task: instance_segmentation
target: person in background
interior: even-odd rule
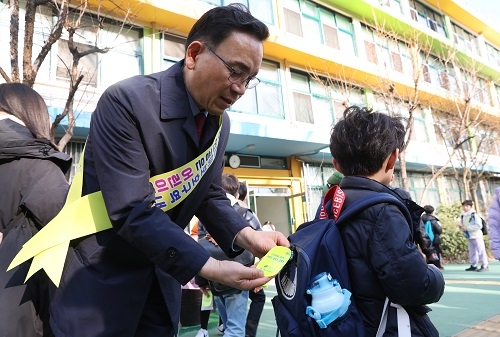
[[[423,257],[427,263],[432,262],[438,260],[438,256],[436,251],[432,244],[432,242],[426,233],[422,222],[421,221],[421,216],[425,209],[423,208],[412,200],[410,193],[402,188],[390,186],[391,189],[401,198],[412,215],[412,223],[411,229],[412,233],[413,241],[421,250]],[[392,185],[396,175],[392,174],[390,185]]]
[[[200,304],[200,328],[195,337],[209,337],[208,326],[211,310],[203,306],[203,298]],[[206,236],[206,230],[202,223],[200,222],[198,218],[194,217],[193,218],[190,223],[191,227],[190,235],[194,240],[198,241]],[[211,295],[210,289],[207,285],[207,287],[199,287],[200,291],[202,292],[203,296],[211,296],[213,304],[213,298]]]
[[[265,292],[263,287],[257,287],[249,292],[249,298],[251,302],[247,315],[246,323],[245,328],[245,337],[255,337],[260,319],[265,305],[266,297]],[[238,204],[242,207],[248,208],[248,207],[244,200],[246,199],[247,195],[247,185],[243,182],[239,182],[238,195]],[[262,231],[266,230],[264,226],[262,226]],[[224,328],[222,324],[221,330],[222,328],[222,332]],[[257,218],[256,214],[253,215]]]
[[[500,260],[500,187],[495,189],[495,194],[491,203],[489,210],[488,217],[489,231],[490,249],[495,259]]]
[[[435,216],[434,212],[435,210],[433,206],[429,205],[424,205],[424,213],[421,218],[423,224],[425,227],[426,222],[430,221],[432,233],[433,233],[434,237],[432,241],[432,245],[434,248],[438,258],[433,261],[427,261],[433,264],[440,269],[444,269],[442,262],[442,258],[441,241],[440,237],[442,233],[442,228],[440,224],[439,219]]]
[[[374,205],[362,211],[339,228],[346,254],[353,298],[358,309],[362,314],[367,336],[372,337],[376,335],[387,298],[394,303],[400,304],[409,314],[412,336],[432,337],[440,335],[426,313],[431,310],[424,305],[439,301],[444,292],[445,283],[442,273],[433,265],[428,265],[422,258],[417,246],[412,242],[413,223],[419,222],[421,214],[414,214],[410,210],[411,224],[397,205],[384,203]],[[384,192],[402,199],[390,186],[399,152],[403,145],[405,134],[404,126],[398,118],[353,105],[345,110],[343,117],[336,123],[331,132],[330,147],[334,168],[345,176],[338,185],[345,196],[340,214],[353,203],[374,193]],[[391,306],[388,311],[386,330],[381,334],[394,335],[398,328],[397,310]]]
[[[240,206],[249,208],[245,201],[247,194],[248,193],[246,184],[243,182],[239,182],[238,195],[238,202]]]
[[[24,243],[56,216],[64,204],[69,186],[66,176],[69,172],[71,165],[71,159],[67,154],[61,153],[51,141],[50,133],[51,123],[47,107],[42,97],[32,88],[20,83],[0,83],[0,232],[4,238],[0,243],[0,336],[32,337],[53,335],[49,325],[49,280],[44,271],[39,271],[24,284],[24,281],[30,265],[28,261],[7,272],[7,268]]]
[[[257,76],[263,58],[263,42],[270,35],[267,26],[253,16],[243,4],[233,4],[209,9],[193,25],[187,37],[184,58],[165,71],[129,78],[110,86],[101,96],[93,113],[84,155],[83,196],[100,191],[112,228],[71,240],[60,284],[51,298],[51,327],[57,336],[177,336],[181,302],[181,286],[198,274],[209,280],[218,281],[240,290],[247,291],[268,282],[271,277],[264,277],[261,270],[230,261],[218,261],[184,232],[193,215],[197,216],[227,255],[233,257],[247,250],[256,256],[263,256],[276,245],[290,246],[285,237],[277,232],[257,232],[234,210],[221,186],[225,150],[229,138],[230,120],[226,112],[245,92],[259,83]],[[165,176],[153,184],[150,179],[159,175]]]
[[[217,282],[209,281],[209,286],[214,296],[214,299],[224,326],[224,336],[229,337],[240,337],[244,335],[245,327],[245,321],[247,310],[247,303],[249,295],[249,291],[243,291],[233,288],[219,285]],[[251,210],[242,207],[237,203],[239,182],[235,175],[225,173],[222,177],[222,187],[226,193],[232,205],[238,212],[251,226],[255,231],[261,231],[260,223]],[[224,253],[218,246],[216,241],[212,238],[211,233],[207,233],[206,237],[208,240],[201,240],[197,241],[208,251],[209,251],[212,257],[221,260],[231,259],[223,254]],[[232,260],[245,265],[253,265],[255,259],[249,252],[245,252]],[[202,288],[206,287],[206,282],[201,276],[196,276],[196,283]]]
[[[481,218],[473,208],[473,204],[472,200],[464,200],[462,203],[463,212],[462,212],[459,226],[462,230],[468,241],[469,255],[471,266],[464,270],[469,271],[476,271],[480,272],[489,271],[488,262],[488,257],[486,251],[483,235],[481,230],[482,226],[482,222]],[[481,267],[477,268],[478,262],[481,262]]]

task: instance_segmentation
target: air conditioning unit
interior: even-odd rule
[[[245,155],[241,155],[237,154],[240,158],[240,167],[259,168],[261,167],[260,160],[260,156]]]

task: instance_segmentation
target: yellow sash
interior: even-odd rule
[[[76,174],[70,187],[64,206],[55,218],[51,221],[31,239],[26,243],[10,264],[7,271],[32,258],[33,258],[26,280],[42,267],[54,284],[59,287],[60,281],[69,244],[71,240],[112,228],[105,206],[101,191],[81,197],[83,174],[82,164],[83,158],[83,153],[79,162],[80,170]],[[181,202],[191,193],[213,162],[216,156],[218,144],[222,127],[222,118],[220,118],[219,127],[213,143],[206,151],[192,161],[175,170],[152,177],[150,181],[155,189],[155,206],[166,212]]]

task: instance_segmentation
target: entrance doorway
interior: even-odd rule
[[[249,206],[257,215],[262,225],[267,221],[271,221],[275,226],[276,230],[287,236],[291,234],[291,215],[287,197],[290,196],[290,188],[276,188],[268,187],[248,186],[248,198]]]

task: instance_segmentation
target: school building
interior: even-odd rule
[[[475,183],[474,191],[484,203],[489,203],[493,189],[500,185],[500,145],[497,127],[500,120],[500,26],[497,18],[485,17],[460,0],[245,0],[241,1],[211,0],[142,0],[112,1],[89,0],[88,12],[82,19],[82,28],[77,37],[77,46],[84,49],[96,44],[110,48],[106,54],[94,53],[81,58],[79,67],[84,75],[83,85],[76,96],[74,110],[77,117],[75,135],[65,150],[78,162],[88,130],[91,114],[101,94],[109,85],[130,76],[161,71],[183,58],[185,39],[194,22],[210,8],[235,2],[246,4],[253,14],[269,26],[271,36],[264,44],[264,59],[258,76],[262,83],[250,90],[228,111],[231,119],[231,133],[226,153],[226,170],[248,184],[249,203],[262,221],[271,220],[279,230],[287,234],[295,230],[296,226],[314,216],[324,186],[333,169],[328,147],[331,129],[348,105],[361,105],[403,117],[413,116],[413,126],[405,160],[410,192],[413,198],[421,204],[449,204],[463,199],[465,186],[462,176],[467,173]],[[42,65],[34,87],[45,99],[53,117],[63,110],[68,91],[68,77],[65,66],[72,61],[66,41],[68,34],[63,32],[62,38],[55,44]],[[9,74],[9,0],[0,0],[0,64]],[[46,6],[38,11],[33,46],[35,51],[39,50],[54,21],[54,12]],[[444,167],[446,171],[426,188],[433,173]],[[97,13],[109,15],[106,20],[97,20]],[[394,184],[401,185],[399,168]],[[126,16],[126,26],[119,21]],[[95,34],[100,23],[104,28]]]

